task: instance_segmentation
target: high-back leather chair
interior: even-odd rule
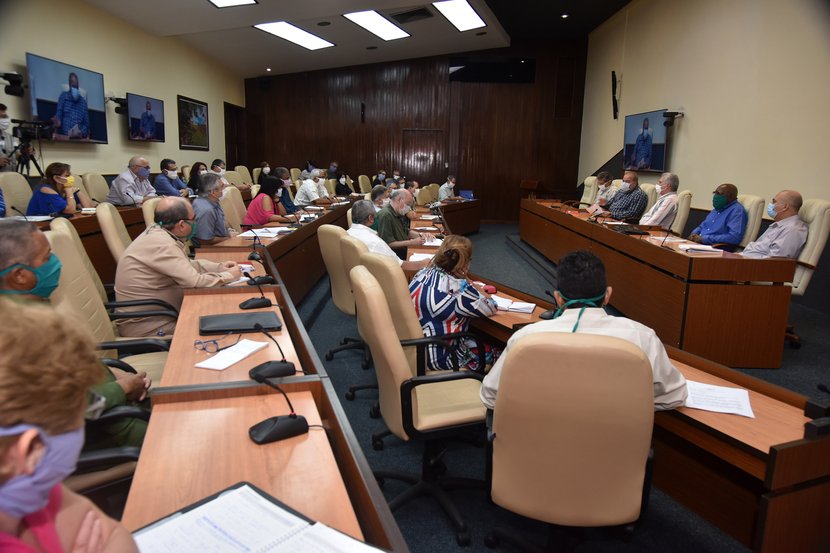
[[[235,171],[226,171],[224,175],[225,179],[232,185],[235,187],[241,185],[245,182],[241,174]]]
[[[290,171],[291,179],[292,181],[296,181],[300,179],[301,177],[301,173],[302,173],[300,169],[295,167],[291,167],[289,171]]]
[[[77,231],[72,223],[66,218],[59,217],[54,219],[50,223],[50,228],[52,231],[62,233],[68,236],[72,240],[80,262],[87,272],[102,302],[107,302],[108,300],[106,289],[93,265]]]
[[[348,275],[352,268],[361,264],[361,254],[368,252],[368,247],[361,241],[351,236],[346,233],[340,236],[341,257],[343,263],[344,273]],[[364,389],[372,389],[377,386],[374,384],[364,384],[362,385],[355,385],[350,387],[345,397],[349,400],[354,399],[355,392]],[[359,307],[356,304],[355,311],[358,333],[361,339],[361,343],[365,344],[365,340],[363,336],[363,321],[361,320]],[[365,370],[370,366],[371,358],[369,349],[365,346],[362,366]]]
[[[191,166],[189,165],[184,165],[180,167],[181,174],[182,176],[182,180],[186,183],[189,181],[190,177],[190,172]]]
[[[358,176],[359,192],[365,194],[371,192],[372,186],[372,182],[367,175],[362,174]]]
[[[225,216],[226,222],[228,226],[238,232],[242,231],[241,225],[246,213],[245,205],[240,192],[235,186],[226,188],[227,192],[220,200],[220,205]]]
[[[87,172],[81,176],[84,186],[90,198],[98,202],[106,202],[109,191],[109,186],[105,178],[101,174],[93,172]]]
[[[764,199],[758,196],[752,195],[742,195],[737,195],[737,201],[745,208],[747,215],[747,225],[742,239],[739,244],[740,248],[746,247],[749,243],[757,238],[760,228],[764,211]]]
[[[642,350],[629,342],[618,338],[585,334],[551,332],[527,335],[515,343],[504,360],[494,410],[491,497],[497,505],[526,517],[561,526],[588,527],[624,525],[638,520],[643,502],[653,422],[653,376],[649,360]]]
[[[0,185],[6,206],[6,217],[12,217],[21,215],[13,207],[25,214],[32,196],[32,190],[27,180],[21,174],[14,172],[4,172],[0,174]]]
[[[828,240],[828,234],[830,234],[830,201],[819,199],[809,199],[804,201],[798,215],[808,226],[809,231],[807,240],[799,256],[794,278],[792,284],[792,294],[800,296],[805,293]]]
[[[347,211],[346,217],[347,219],[347,229],[352,227],[353,222],[352,221],[352,208],[350,207]]]
[[[640,187],[645,193],[648,199],[647,202],[646,207],[643,213],[647,212],[656,202],[658,198],[658,196],[655,185],[651,183],[641,183]]]
[[[96,215],[103,235],[106,243],[116,263],[118,262],[126,249],[130,245],[132,241],[121,216],[116,207],[107,202],[100,202],[96,208]]]
[[[580,206],[591,206],[595,201],[598,191],[597,176],[588,176],[583,182],[583,193],[579,202]]]
[[[327,179],[324,184],[326,189],[328,192],[330,196],[334,197],[336,193],[336,179]]]
[[[252,176],[253,180],[253,183],[258,183],[260,176],[262,172],[262,168],[260,167],[255,167],[253,170]]]
[[[345,177],[346,181],[346,185],[351,189],[352,193],[355,193],[356,191],[353,180],[351,178],[348,174]]]
[[[380,410],[384,421],[391,432],[404,441],[414,439],[424,442],[421,475],[404,474],[397,471],[376,471],[375,475],[380,478],[398,479],[415,484],[389,503],[390,509],[394,510],[420,495],[430,495],[436,498],[455,527],[457,541],[461,546],[470,542],[469,530],[459,512],[452,503],[439,478],[441,446],[436,440],[483,426],[485,411],[479,397],[480,375],[465,371],[445,371],[441,373],[413,377],[402,347],[397,338],[383,289],[366,267],[356,266],[349,273],[357,304],[365,321],[366,339],[371,349],[375,364],[379,388]]]
[[[347,233],[343,228],[335,225],[325,224],[320,226],[317,232],[321,253],[330,279],[332,300],[337,308],[342,312],[348,315],[355,315],[355,305],[350,282],[344,267],[341,249],[341,237]]]
[[[689,216],[692,198],[692,192],[689,190],[683,190],[678,193],[677,204],[677,211],[676,216],[670,230],[675,234],[685,236],[684,231]]]
[[[243,182],[253,184],[254,182],[251,174],[247,167],[243,165],[237,165],[234,167],[234,171],[239,174],[242,178]]]
[[[155,211],[157,205],[161,199],[160,197],[154,197],[144,201],[142,204],[142,212],[144,221],[147,228],[152,227],[155,223]]]

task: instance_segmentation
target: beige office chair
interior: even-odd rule
[[[419,192],[416,201],[417,205],[422,206],[434,202],[436,198],[435,198],[433,194],[433,190],[427,187],[419,188]]]
[[[762,220],[765,205],[764,199],[758,196],[750,195],[738,195],[737,200],[744,208],[747,214],[747,225],[742,239],[739,244],[740,248],[746,247],[749,243],[757,238]]]
[[[220,205],[225,216],[228,227],[238,232],[242,232],[242,223],[246,213],[246,209],[240,191],[234,186],[226,188],[227,192],[220,200]]]
[[[161,199],[160,197],[154,197],[146,200],[142,203],[142,212],[144,221],[147,228],[149,228],[155,224],[155,211],[157,205]]]
[[[623,185],[623,180],[621,179],[613,179],[611,185],[614,189],[619,190]]]
[[[237,165],[234,167],[234,171],[239,174],[242,178],[243,182],[251,184],[255,183],[249,170],[246,166],[242,165]]]
[[[651,183],[641,183],[640,188],[645,192],[648,199],[645,209],[643,213],[647,212],[656,202],[658,198],[658,196],[655,185]]]
[[[368,247],[361,241],[345,233],[340,236],[341,257],[345,274],[349,274],[350,270],[361,263],[361,254],[368,252]],[[373,384],[351,386],[345,395],[346,399],[353,400],[357,391],[364,389],[371,389],[377,386]],[[364,348],[364,354],[361,366],[364,369],[368,369],[371,363],[371,358],[369,348]],[[363,324],[356,307],[356,312],[358,333],[361,339],[365,342],[363,331]]]
[[[352,220],[352,208],[350,207],[347,211],[346,217],[347,221],[347,229],[351,228],[353,223]]]
[[[358,175],[359,193],[367,193],[371,192],[372,182],[367,175]]]
[[[83,184],[90,198],[98,202],[106,202],[109,191],[109,186],[104,178],[100,173],[88,172],[81,175]]]
[[[87,197],[91,197],[91,196],[85,185],[81,176],[79,175],[75,175],[74,174],[75,178],[73,186],[77,187],[79,192],[83,192]],[[80,210],[82,206],[78,202],[78,209]]]
[[[444,479],[439,476],[445,467],[439,459],[443,448],[437,440],[483,427],[485,409],[479,398],[480,375],[464,371],[445,371],[441,373],[413,377],[403,349],[397,339],[391,314],[382,288],[366,267],[358,266],[351,269],[350,276],[356,302],[365,321],[365,337],[371,349],[378,381],[381,412],[384,421],[391,432],[404,441],[414,439],[424,442],[421,475],[406,474],[396,471],[375,471],[381,485],[384,479],[399,479],[414,485],[389,502],[390,509],[394,510],[422,494],[435,497],[455,527],[457,541],[461,546],[470,543],[470,533],[459,512],[451,502],[445,488],[459,487],[470,488],[480,483],[464,479]]]
[[[50,224],[51,231],[62,233],[68,236],[72,241],[78,254],[79,261],[86,270],[102,302],[106,303],[109,299],[106,289],[101,279],[93,265],[78,233],[73,224],[67,218],[54,218]]]
[[[121,216],[116,207],[107,202],[100,202],[96,208],[96,215],[103,235],[106,243],[116,263],[117,264],[126,249],[132,241]]]
[[[300,179],[302,171],[298,168],[294,167],[289,169],[292,181],[296,181]]]
[[[261,186],[260,184],[253,184],[250,190],[251,198],[255,198],[258,194],[260,190]]]
[[[654,415],[652,371],[648,358],[637,346],[618,338],[586,334],[550,332],[528,335],[515,343],[504,360],[495,404],[492,434],[492,499],[497,505],[526,517],[557,525],[575,527],[618,526],[638,521],[647,493],[647,468]],[[509,539],[510,535],[497,529],[488,539],[488,545],[495,545],[499,538]]]
[[[677,212],[673,223],[670,228],[671,232],[679,236],[685,236],[685,227],[688,220],[693,195],[690,190],[684,190],[679,192],[678,191],[677,206]]]
[[[356,191],[353,181],[349,175],[345,175],[346,181],[346,185],[351,189],[352,193],[355,193]]]
[[[598,191],[598,185],[596,176],[588,176],[583,183],[583,194],[579,202],[579,206],[590,206],[595,202]]]
[[[225,179],[232,185],[235,187],[244,184],[243,178],[241,174],[235,171],[226,171],[224,175]]]
[[[252,173],[253,181],[254,183],[258,183],[260,177],[262,172],[262,168],[260,167],[255,167],[253,170],[253,175]]]
[[[190,174],[191,166],[189,165],[184,165],[180,167],[181,174],[182,176],[182,180],[186,183],[188,182],[190,178]]]
[[[336,194],[336,183],[337,183],[336,179],[327,179],[324,184],[326,189],[331,197],[334,197]]]
[[[6,206],[6,217],[10,217],[19,216],[26,213],[32,196],[32,190],[27,180],[21,174],[14,172],[4,172],[0,174],[0,186]]]
[[[432,202],[437,201],[438,201],[439,195],[440,185],[437,183],[432,183],[425,187],[431,191]]]

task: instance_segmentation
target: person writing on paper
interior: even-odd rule
[[[741,242],[747,223],[747,214],[742,205],[737,201],[738,189],[734,184],[725,183],[717,187],[713,194],[712,203],[714,207],[700,225],[691,231],[689,240],[707,245],[724,244],[723,249],[731,252]]]
[[[666,172],[662,174],[655,186],[658,195],[658,199],[652,207],[643,216],[640,220],[639,224],[644,225],[658,225],[665,230],[670,230],[677,214],[677,190],[679,186],[679,178],[673,173]]]
[[[611,200],[607,203],[602,212],[609,212],[614,219],[623,220],[634,218],[639,219],[644,211],[648,201],[648,198],[644,191],[639,187],[638,177],[636,173],[628,171],[624,173],[623,184],[620,190],[616,192]]]
[[[463,198],[459,196],[454,194],[454,189],[456,185],[456,177],[452,175],[449,175],[446,182],[440,186],[439,190],[438,201],[453,200],[463,200]]]
[[[595,201],[595,206],[603,207],[607,205],[617,192],[617,189],[612,186],[612,178],[610,172],[602,171],[596,176],[598,189]]]
[[[408,288],[425,336],[429,337],[468,331],[471,318],[490,317],[497,312],[496,303],[481,285],[467,279],[472,253],[472,242],[462,235],[449,235],[443,242],[429,265],[414,276]],[[451,351],[435,345],[427,348],[427,368],[433,370],[451,370],[455,367],[481,371],[479,354],[474,341],[459,338]],[[498,352],[485,343],[485,365],[491,365],[498,356]]]
[[[402,251],[405,258],[407,246],[421,246],[426,240],[426,236],[410,229],[407,214],[412,211],[411,205],[413,199],[411,193],[404,189],[394,189],[390,195],[390,202],[376,214],[378,236],[386,242],[394,250]]]
[[[532,333],[547,332],[584,333],[621,338],[639,347],[649,359],[653,370],[654,400],[655,411],[673,409],[684,404],[687,394],[685,378],[672,364],[660,339],[653,330],[635,321],[622,317],[609,316],[602,308],[610,301],[612,290],[607,284],[604,265],[596,255],[588,251],[576,251],[564,256],[557,268],[557,280],[558,288],[554,293],[554,299],[559,309],[554,319],[541,321],[521,328],[510,338],[502,355],[482,382],[480,397],[486,407],[493,410],[498,391],[501,368],[513,345],[524,336]]]
[[[430,260],[415,261],[401,260],[383,239],[379,237],[377,232],[371,228],[375,220],[375,210],[373,204],[367,200],[359,200],[352,205],[352,226],[348,229],[347,233],[365,244],[370,252],[395,258],[401,266],[404,271],[413,272],[427,266]]]
[[[61,92],[58,99],[55,114],[52,118],[55,128],[55,139],[84,139],[89,137],[90,131],[90,125],[89,112],[85,93],[81,93],[77,73],[71,72],[68,81],[69,86],[67,91]]]
[[[304,180],[294,199],[296,205],[303,207],[315,205],[322,206],[328,205],[334,202],[334,199],[329,197],[328,191],[321,176],[322,171],[315,169],[309,172],[308,178]]]
[[[178,197],[164,197],[157,204],[155,214],[155,224],[138,236],[127,248],[118,263],[115,278],[116,301],[160,299],[169,303],[178,309],[182,302],[184,288],[202,288],[219,286],[236,281],[242,276],[238,265],[233,261],[215,262],[188,258],[184,243],[196,233],[196,217],[192,206],[186,199]],[[155,336],[173,333],[176,321],[165,317],[147,317],[138,319],[126,319],[118,321],[121,334],[128,336]],[[141,308],[121,308],[120,311],[141,310]]]
[[[798,258],[808,236],[808,228],[798,215],[803,202],[799,192],[792,190],[783,190],[773,197],[772,202],[767,205],[767,214],[775,220],[758,239],[748,244],[741,254],[745,257],[758,258],[773,257]]]
[[[193,238],[193,243],[195,247],[215,244],[227,239],[231,236],[231,232],[226,221],[220,202],[225,188],[221,179],[216,173],[209,172],[200,177],[199,182],[198,197],[193,200],[192,206],[196,217],[195,234]]]
[[[92,201],[85,193],[75,186],[75,178],[71,173],[71,167],[64,163],[56,162],[51,164],[45,169],[43,181],[35,188],[27,208],[26,215],[30,216],[63,214],[72,215],[78,211],[80,207],[89,208],[95,207]]]
[[[107,202],[117,206],[140,206],[144,200],[158,195],[149,180],[150,164],[146,159],[140,156],[134,156],[129,160],[127,170],[118,175],[113,181],[107,196]]]
[[[92,336],[86,331],[83,322],[41,306],[0,300],[0,312],[15,322],[0,333],[0,480],[0,550],[7,552],[138,552],[130,534],[121,524],[105,515],[90,501],[62,485],[62,481],[74,471],[84,440],[84,418],[95,414],[88,411],[88,389],[100,379],[101,367]]]
[[[189,197],[191,191],[181,178],[178,175],[178,169],[175,160],[164,158],[160,164],[161,173],[154,179],[153,184],[156,191],[159,196],[176,196]]]
[[[299,219],[299,215],[295,214],[288,214],[282,204],[280,198],[284,190],[281,183],[275,178],[261,179],[261,184],[258,194],[251,202],[248,207],[246,215],[242,223],[245,226],[256,226],[263,225],[273,222],[296,223]]]

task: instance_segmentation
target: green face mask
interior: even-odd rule
[[[714,194],[712,201],[713,206],[716,210],[720,210],[724,208],[729,202],[727,197],[723,195],[719,194]]]
[[[190,231],[186,238],[184,240],[185,242],[193,239],[196,233],[197,228],[195,224],[195,220],[193,221],[187,221],[190,225]]]
[[[560,296],[566,301],[557,310],[554,315],[554,319],[558,318],[566,309],[572,305],[579,303],[583,304],[578,315],[577,320],[572,329],[572,333],[575,333],[579,325],[582,316],[587,306],[600,307],[605,297],[605,291],[603,293],[594,297],[582,299],[581,298],[575,299],[569,299],[564,296]]]

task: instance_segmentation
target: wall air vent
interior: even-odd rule
[[[409,23],[434,17],[433,13],[425,7],[418,8],[390,15],[391,18],[400,25]]]

